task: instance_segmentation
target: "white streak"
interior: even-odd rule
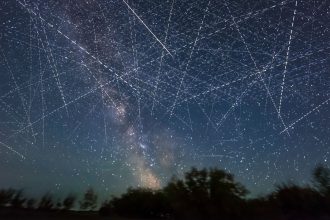
[[[168,53],[169,54],[173,57],[173,56],[170,52],[166,47],[159,39],[151,30],[144,22],[136,13],[129,5],[125,0],[123,0],[123,1],[132,12],[140,21],[153,36],[161,45]]]
[[[285,82],[285,80],[287,69],[289,55],[291,44],[293,29],[295,18],[296,13],[297,1],[295,3],[295,7],[292,20],[290,34],[287,50],[285,64],[283,75],[281,89],[280,97],[279,108],[278,112],[280,113],[281,111],[282,102],[284,86]]]

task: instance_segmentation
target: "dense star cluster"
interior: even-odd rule
[[[166,183],[172,175],[180,175],[192,166],[203,167],[216,166],[231,172],[255,194],[271,190],[274,184],[293,179],[299,183],[308,183],[311,169],[318,163],[329,164],[330,150],[330,71],[330,2],[326,0],[243,1],[141,0],[57,0],[1,0],[0,8],[0,186],[26,187],[27,191],[38,194],[48,190],[54,190],[59,193],[86,188],[89,184],[101,192],[118,193],[130,186],[139,186],[157,188]]]

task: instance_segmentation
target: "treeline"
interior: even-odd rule
[[[79,201],[77,195],[73,194],[68,194],[63,200],[59,199],[55,199],[55,198],[51,193],[47,193],[42,196],[39,201],[33,198],[26,198],[23,194],[23,190],[17,190],[9,188],[10,189],[4,189],[0,190],[0,207],[19,208],[33,210],[49,211],[64,210],[71,210],[76,207],[77,204],[79,204],[79,210],[86,211],[94,211],[97,207],[97,202],[98,196],[92,188],[88,188],[84,194],[83,199]]]
[[[118,197],[112,197],[108,200],[103,202],[99,210],[99,214],[103,216],[119,216],[137,218],[170,219],[330,219],[330,170],[323,166],[317,166],[312,173],[312,185],[300,186],[292,183],[288,183],[276,186],[276,190],[266,196],[252,199],[246,199],[246,196],[249,192],[243,185],[236,181],[233,175],[225,171],[215,168],[198,170],[200,169],[193,168],[185,174],[183,179],[174,178],[163,188],[158,190],[154,190],[143,188],[129,188],[127,192]],[[38,201],[33,199],[24,198],[22,191],[10,189],[4,190],[0,190],[0,206],[6,207],[44,210],[70,210],[78,205],[81,210],[96,210],[98,197],[93,188],[89,188],[84,194],[82,199],[79,202],[76,195],[70,194],[62,200],[55,200],[51,194],[47,193]]]
[[[128,189],[128,191],[119,197],[115,197],[103,204],[100,210],[101,215],[108,216],[114,214],[127,217],[152,218],[185,219],[279,219],[294,219],[305,220],[330,219],[330,170],[321,165],[315,168],[312,174],[312,181],[313,185],[300,186],[292,183],[287,183],[276,186],[275,191],[266,196],[253,199],[246,199],[246,196],[249,192],[244,186],[235,180],[233,175],[225,171],[214,168],[200,170],[193,168],[185,174],[184,179],[179,179],[173,178],[163,189],[157,190],[153,190],[140,188],[136,189]]]

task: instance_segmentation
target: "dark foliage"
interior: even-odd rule
[[[330,179],[329,170],[323,167],[317,167],[314,172],[314,181],[317,185],[316,189],[306,186],[304,187],[293,184],[283,184],[277,187],[275,191],[268,196],[255,199],[246,200],[245,197],[248,193],[244,186],[234,180],[234,176],[222,170],[217,169],[201,170],[194,168],[187,172],[182,180],[174,177],[162,190],[141,189],[130,189],[120,197],[114,197],[103,204],[100,210],[100,214],[104,216],[111,215],[117,215],[129,217],[150,218],[193,219],[314,219],[330,219],[328,190]]]
[[[129,188],[128,191],[119,198],[116,197],[112,198],[110,202],[103,204],[103,207],[101,209],[103,216],[106,212],[110,213],[112,211],[119,215],[130,217],[138,216],[144,218],[158,218],[166,216],[169,212],[169,207],[164,194],[162,191],[157,191],[143,188],[133,189]]]
[[[11,202],[12,198],[15,194],[15,190],[10,188],[11,189],[4,189],[0,190],[0,206],[6,206]]]
[[[129,188],[127,192],[118,197],[113,197],[103,203],[99,211],[100,216],[118,216],[148,219],[229,219],[249,219],[257,220],[268,219],[273,220],[277,219],[284,220],[294,219],[311,220],[319,220],[330,219],[330,170],[323,166],[317,166],[313,172],[313,179],[314,187],[310,186],[302,186],[291,183],[282,184],[276,187],[274,192],[266,196],[253,199],[246,199],[245,197],[248,193],[245,187],[236,181],[233,175],[225,171],[214,168],[200,170],[193,168],[185,174],[183,179],[173,178],[164,188],[157,190],[142,188]],[[36,200],[24,198],[23,190],[4,189],[0,191],[0,220],[1,218],[1,209],[11,209],[16,210],[26,208],[27,212],[34,213]],[[77,213],[70,211],[74,206],[77,198],[73,193],[68,195],[62,200],[58,200],[55,204],[51,194],[46,193],[40,200],[37,206],[38,210],[46,211],[57,210],[64,210],[60,212],[51,212],[54,213]],[[81,210],[92,211],[96,209],[98,196],[92,188],[88,188],[84,194],[83,199],[79,202]]]
[[[80,209],[83,210],[94,210],[97,206],[97,200],[98,196],[97,195],[94,191],[91,187],[87,189],[85,193],[82,201],[80,201]]]
[[[63,206],[63,205],[60,199],[59,198],[55,204],[55,208],[53,209],[57,210],[61,210]]]
[[[26,200],[27,199],[23,197],[23,190],[16,190],[12,198],[10,204],[11,202],[11,206],[15,208],[22,208]]]
[[[51,194],[47,193],[44,195],[43,195],[39,203],[38,208],[40,210],[46,211],[50,210],[54,207],[53,198]]]
[[[131,217],[152,218],[163,218],[176,217],[182,219],[200,219],[205,218],[212,219],[218,216],[227,217],[240,217],[239,213],[245,204],[244,197],[248,192],[243,186],[235,181],[233,175],[218,169],[212,169],[208,170],[204,169],[200,170],[193,168],[185,174],[185,178],[181,180],[173,178],[167,186],[161,190],[155,190],[139,188],[137,189],[130,189],[120,197],[115,197],[103,205],[99,212],[103,215],[114,213],[123,216]]]
[[[75,204],[77,197],[75,195],[71,194],[68,195],[68,196],[64,198],[62,205],[63,205],[63,209],[65,210],[69,210],[73,208]]]
[[[173,215],[182,218],[186,218],[193,219],[206,217],[210,219],[220,215],[224,217],[238,217],[240,208],[241,210],[244,205],[244,196],[249,192],[239,183],[235,182],[234,176],[222,170],[216,169],[204,170],[198,170],[192,167],[191,171],[186,173],[184,180],[178,180],[174,178],[164,189],[164,191],[173,212]]]
[[[277,202],[278,207],[285,213],[296,212],[303,212],[307,214],[320,213],[322,206],[322,198],[320,194],[316,191],[308,186],[304,187],[300,187],[296,185],[292,184],[284,184],[277,187],[277,191],[272,195],[274,196],[273,200]]]
[[[317,189],[322,195],[330,197],[330,169],[323,166],[324,165],[319,165],[314,169],[313,174],[314,183]]]
[[[105,216],[110,216],[112,214],[111,205],[109,201],[108,200],[104,201],[101,205],[101,209],[100,207],[99,212],[100,216],[104,217]]]

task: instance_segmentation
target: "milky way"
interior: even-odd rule
[[[0,187],[25,187],[30,193],[39,194],[51,189],[59,194],[71,191],[81,191],[90,185],[102,192],[118,194],[130,186],[160,188],[174,175],[180,176],[192,166],[203,167],[216,166],[231,172],[255,194],[268,192],[275,184],[291,179],[299,183],[309,183],[311,170],[318,163],[329,164],[330,112],[330,4],[327,0],[243,1],[223,1],[159,0],[155,1],[129,0],[68,0],[3,0],[0,4],[0,125]]]

